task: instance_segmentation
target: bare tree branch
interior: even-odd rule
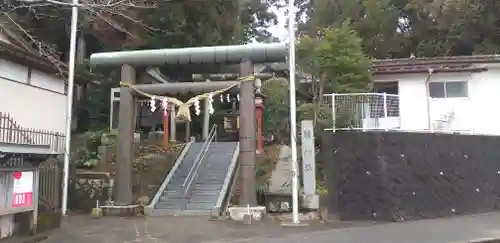
[[[11,22],[14,25],[30,40],[31,44],[32,44],[37,47],[37,50],[41,56],[45,57],[48,61],[52,63],[59,73],[64,73],[63,69],[61,66],[62,63],[55,58],[56,54],[56,50],[55,45],[48,45],[38,40],[33,36],[10,16],[8,13],[3,13]]]
[[[80,21],[80,26],[98,21],[105,23],[114,29],[131,37],[136,37],[122,24],[115,20],[120,19],[128,21],[132,24],[138,26],[143,30],[149,33],[158,32],[166,33],[166,31],[149,26],[142,21],[133,16],[133,9],[149,9],[156,8],[159,1],[163,1],[168,2],[173,0],[80,0],[76,6],[80,9],[88,13],[84,19]],[[68,10],[75,5],[69,0],[39,0],[29,2],[5,0],[0,6],[0,17],[5,16],[8,21],[27,39],[40,55],[46,58],[62,73],[64,64],[57,59],[60,55],[57,50],[56,45],[49,45],[44,43],[26,29],[21,22],[18,22],[14,16],[16,12],[22,10],[32,14],[37,20],[45,17],[55,19],[59,18],[64,19],[58,14],[50,15],[43,9],[52,8],[60,9],[57,11],[64,11]]]

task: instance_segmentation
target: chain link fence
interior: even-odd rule
[[[335,121],[333,127],[325,130],[395,130],[400,129],[401,123],[400,119],[399,100],[399,96],[397,95],[382,93],[350,93],[338,94],[334,93],[325,95],[324,104],[332,109],[332,117]]]

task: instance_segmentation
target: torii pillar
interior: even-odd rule
[[[240,145],[239,149],[240,163],[240,177],[241,181],[240,196],[240,204],[252,206],[257,206],[255,176],[256,143],[255,114],[255,90],[254,81],[243,81],[240,85],[240,129],[239,133]],[[254,75],[253,74],[253,65],[251,60],[244,58],[240,65],[240,78]]]
[[[117,166],[116,187],[117,191],[115,201],[116,205],[130,205],[133,201],[131,177],[132,171],[132,163],[134,156],[134,148],[133,144],[135,128],[136,114],[136,99],[131,92],[130,88],[122,86],[120,90],[119,120],[117,146],[117,160],[120,164]],[[128,82],[135,83],[136,79],[136,73],[134,68],[129,65],[123,65],[121,68],[121,78],[122,82]]]

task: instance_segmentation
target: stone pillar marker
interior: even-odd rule
[[[240,167],[241,185],[240,204],[243,206],[257,206],[255,179],[256,142],[255,138],[256,134],[255,123],[255,96],[254,81],[243,81],[240,85],[240,130],[239,134],[240,138]],[[242,78],[253,75],[253,62],[249,59],[242,59],[240,66],[240,78]]]
[[[132,163],[134,155],[133,143],[135,127],[135,98],[132,93],[131,89],[123,85],[120,90],[119,118],[117,140],[117,153],[116,196],[116,205],[130,205],[133,200],[131,179],[132,175]],[[135,83],[136,77],[135,69],[129,65],[123,65],[121,68],[121,78],[122,82],[130,82]]]
[[[315,160],[315,142],[313,120],[301,120],[301,141],[302,163],[302,171],[303,187],[304,191],[303,200],[304,204],[303,207],[310,209],[318,209],[319,205],[319,198],[316,192],[316,183]]]

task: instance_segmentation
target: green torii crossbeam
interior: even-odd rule
[[[119,66],[125,64],[133,66],[150,66],[173,65],[206,64],[239,64],[243,58],[249,58],[253,63],[260,63],[283,62],[287,54],[286,43],[273,43],[271,44],[260,44],[238,45],[223,46],[203,47],[196,47],[177,49],[167,49],[147,50],[129,51],[111,52],[95,53],[90,56],[90,64],[93,66]]]

